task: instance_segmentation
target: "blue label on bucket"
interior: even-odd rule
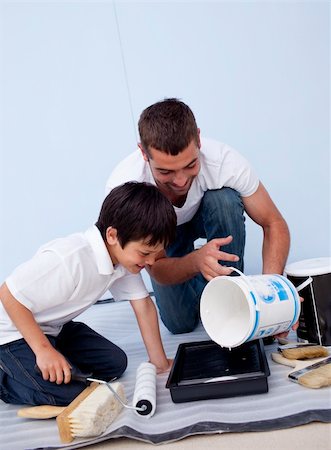
[[[276,281],[273,281],[272,283],[275,287],[280,301],[288,300],[289,299],[288,295],[286,291],[280,282]]]
[[[251,299],[253,299],[254,304],[257,308],[253,317],[253,321],[251,331],[246,341],[256,338],[267,336],[274,334],[278,331],[285,331],[288,329],[295,323],[298,312],[298,296],[295,290],[291,286],[287,279],[277,274],[268,276],[262,278],[256,278],[251,280],[254,290],[249,291]],[[260,310],[263,302],[266,305],[272,305],[283,304],[285,308],[291,308],[286,310],[291,311],[292,306],[285,306],[293,303],[294,314],[293,318],[289,318],[289,321],[281,319],[281,321],[265,327],[261,321]],[[262,311],[264,315],[264,310],[262,307]]]
[[[258,327],[259,321],[259,312],[257,309],[255,312],[255,323],[252,331],[250,335],[247,339],[247,340],[251,339],[254,335]],[[250,294],[253,299],[255,306],[257,303],[255,297],[252,291],[250,291]]]
[[[260,338],[265,336],[269,336],[273,334],[274,334],[275,330],[275,327],[270,327],[272,328],[264,329],[263,329],[259,332],[258,337]]]
[[[299,297],[297,292],[291,282],[286,278],[280,275],[274,275],[279,278],[284,282],[286,283],[286,284],[289,288],[292,294],[294,305],[294,316],[292,321],[290,325],[289,324],[289,328],[293,326],[298,319],[300,303]]]
[[[271,303],[275,300],[275,296],[271,295],[261,295],[261,299],[266,303]]]

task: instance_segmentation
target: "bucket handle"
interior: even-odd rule
[[[307,286],[312,283],[313,279],[313,278],[309,276],[306,280],[297,287],[296,288],[297,292],[299,292]]]
[[[250,290],[253,296],[254,289],[247,276],[242,272],[238,269],[234,267],[229,267],[229,268],[238,273],[243,279],[246,283]],[[259,312],[259,307],[257,303],[256,306],[256,308]],[[254,301],[256,304],[255,300]]]
[[[234,267],[230,266],[232,267],[228,267],[232,270],[238,273],[238,274],[244,278],[248,285],[249,284],[250,286],[250,282],[245,274],[238,269]]]
[[[299,292],[313,282],[313,278],[309,276],[307,279],[298,286],[295,288],[297,292]],[[246,275],[242,273],[239,269],[232,267],[228,267],[231,269],[236,272],[241,276],[242,276],[252,291],[252,286],[249,280]]]

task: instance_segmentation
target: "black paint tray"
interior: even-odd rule
[[[268,391],[267,378],[270,374],[262,339],[245,343],[231,350],[221,347],[212,341],[207,341],[179,344],[174,362],[167,381],[166,388],[169,388],[173,402],[177,403],[208,399],[230,397],[264,393]]]

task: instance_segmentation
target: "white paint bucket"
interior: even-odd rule
[[[233,268],[241,276],[220,276],[213,279],[207,284],[201,296],[200,311],[202,323],[206,331],[212,340],[223,347],[233,348],[251,340],[257,339],[287,331],[297,322],[300,314],[300,300],[296,288],[287,278],[277,274],[246,276],[238,270]]]

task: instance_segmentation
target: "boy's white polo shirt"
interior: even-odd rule
[[[38,324],[45,333],[56,336],[60,331],[63,325],[77,316],[93,304],[109,289],[115,300],[126,300],[141,299],[148,296],[148,292],[140,274],[132,274],[120,265],[114,267],[102,237],[97,227],[93,226],[84,233],[78,233],[54,240],[42,246],[30,260],[17,267],[5,282],[13,296],[22,304],[32,312]],[[22,337],[0,303],[0,345],[16,340]]]

